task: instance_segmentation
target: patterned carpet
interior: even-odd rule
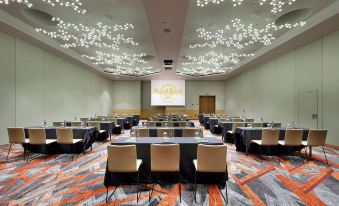
[[[10,158],[6,160],[7,152],[9,145],[0,145],[0,205],[105,205],[106,189],[103,184],[103,180],[107,159],[106,147],[110,142],[94,144],[93,150],[71,162],[71,156],[61,157],[55,161],[53,156],[49,156],[49,161],[45,162],[45,156],[35,154],[34,159],[28,162],[24,161],[22,154],[23,148],[16,144],[10,154]],[[228,144],[228,155],[227,159],[230,179],[227,183],[228,189],[229,205],[312,205],[316,206],[323,205],[339,205],[339,165],[338,150],[326,148],[327,155],[329,160],[329,166],[327,166],[320,148],[314,148],[313,159],[307,163],[303,163],[290,159],[280,159],[284,161],[279,165],[268,158],[260,164],[256,156],[247,156],[242,153],[236,152],[234,145]],[[148,201],[148,190],[143,191],[138,205],[224,205],[223,199],[216,187],[199,185],[197,199],[197,204],[193,202],[192,185],[182,185],[182,203],[179,202],[178,185],[164,188],[157,185],[150,203]],[[136,186],[125,186],[118,189],[108,205],[136,205]],[[120,136],[129,135],[127,131]]]

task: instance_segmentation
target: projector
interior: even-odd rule
[[[173,60],[166,60],[165,58],[164,62],[164,66],[165,70],[172,70],[172,66]]]

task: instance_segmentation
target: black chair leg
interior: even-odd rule
[[[328,162],[324,148],[324,146],[322,146],[323,151],[326,161],[326,162],[328,166]]]
[[[109,187],[107,185],[106,189],[107,187],[106,196],[106,204],[108,201],[108,191]]]
[[[193,189],[195,204],[197,202],[196,197],[197,190],[196,179],[196,173],[195,171],[194,182],[194,191]]]
[[[26,159],[27,145],[26,143],[24,146],[24,161]]]
[[[260,161],[262,164],[262,159],[261,150],[261,146],[259,144],[259,155]]]
[[[139,171],[138,169],[137,176],[137,183],[138,187],[137,196],[137,204],[139,200],[139,191],[141,194],[140,183]]]
[[[10,143],[10,145],[6,159],[8,159],[9,153],[11,149],[12,143]]]
[[[149,203],[151,199],[151,193],[153,189],[153,184],[152,187],[150,191],[149,192]],[[149,184],[151,185],[152,184],[151,180],[152,182],[151,175],[151,170],[150,172],[149,176],[150,174]]]
[[[225,190],[225,197],[223,194],[220,188],[219,189],[221,195],[226,203],[226,206],[228,204],[228,200],[227,189],[227,185],[226,183]]]
[[[72,144],[72,162],[74,159],[74,153],[75,155],[74,148],[74,144]]]
[[[115,188],[112,193],[106,200],[106,202],[108,202],[114,194],[117,189],[119,186],[115,186]],[[107,188],[107,196],[108,194],[108,186]]]

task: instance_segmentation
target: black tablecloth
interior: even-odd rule
[[[96,139],[98,134],[98,130],[94,127],[72,127],[73,133],[73,138],[76,139],[83,139],[85,145],[85,149],[88,149],[93,143]],[[53,153],[57,150],[57,153],[72,153],[72,146],[70,145],[59,145],[53,144],[47,147],[45,146],[32,145],[29,147],[30,151],[34,152],[49,153],[49,154]],[[56,127],[55,127],[50,126],[45,128],[46,136],[47,139],[57,139],[56,134]],[[81,153],[83,150],[83,145],[79,143],[75,145],[74,150],[75,153]],[[25,134],[26,138],[29,138],[28,129],[31,128],[43,128],[38,126],[36,127],[25,127]]]
[[[261,139],[262,131],[264,128],[259,128],[241,127],[237,127],[235,133],[235,142],[236,150],[245,152],[247,147],[248,148],[248,152],[257,153],[257,149],[254,145],[250,143],[252,139],[253,140],[259,140]],[[279,140],[284,140],[285,132],[287,128],[276,128],[280,130],[279,136]],[[303,129],[303,140],[307,140],[308,133],[309,129]],[[293,150],[296,151],[301,149],[303,147],[289,147],[289,150]],[[271,151],[274,152],[278,152],[276,151]]]
[[[209,128],[209,118],[211,117],[207,116],[205,116],[204,115],[203,120],[202,122],[204,123],[202,123],[206,129]]]
[[[218,125],[219,118],[209,118],[209,125],[210,131],[213,135],[214,134],[216,133],[215,128],[215,127],[213,126]]]
[[[194,183],[194,170],[193,160],[197,158],[197,148],[198,144],[199,144],[195,138],[173,138],[173,143],[180,144],[180,181],[184,183]],[[113,140],[112,143],[114,145],[124,145],[135,144],[137,148],[137,158],[143,160],[140,170],[140,179],[142,183],[149,183],[150,161],[150,144],[163,144],[163,138],[145,137],[142,138],[137,138],[135,143],[125,142],[130,138],[121,138]],[[216,184],[220,186],[220,187],[224,187],[227,179],[227,175],[218,173],[207,173],[203,174],[199,174],[197,177],[197,183],[205,183]],[[125,184],[131,182],[136,181],[136,176],[132,174],[123,174],[111,173],[111,183],[109,183],[109,177],[107,168],[106,167],[105,180],[104,185],[109,185],[115,182],[121,182]],[[206,144],[219,145],[223,144],[222,141],[217,139],[213,137],[207,137],[208,142],[201,144]]]
[[[231,131],[232,130],[232,126],[233,122],[219,122],[218,124],[221,129],[222,137],[223,140],[226,140],[227,138],[227,131]],[[263,127],[267,127],[267,124],[269,123],[265,122],[263,123]],[[250,125],[250,122],[245,122],[245,126],[246,128],[249,123]]]
[[[99,134],[96,140],[99,141],[103,141],[105,140],[112,135],[113,131],[113,130],[115,126],[114,122],[110,121],[100,121],[100,128],[101,130],[105,130],[106,132],[106,134],[100,135]]]
[[[133,121],[132,126],[136,126],[139,125],[140,117],[140,115],[133,115]]]
[[[127,121],[127,118],[121,117],[117,117],[119,118],[116,118],[118,126],[119,124],[121,128],[124,129],[125,129],[124,126]]]

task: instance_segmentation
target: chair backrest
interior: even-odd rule
[[[284,143],[285,145],[296,146],[300,146],[302,144],[303,130],[299,129],[287,129],[285,132]]]
[[[241,119],[239,118],[232,118],[232,122],[241,122]]]
[[[57,143],[64,144],[72,144],[73,142],[73,132],[72,128],[56,128]]]
[[[136,147],[135,145],[108,145],[107,147],[108,159],[107,161],[108,165],[107,164],[108,171],[113,172],[137,172],[138,170],[137,166],[136,165],[137,160]]]
[[[90,118],[80,118],[80,121],[85,122],[90,121]]]
[[[87,122],[88,127],[94,127],[98,130],[100,130],[100,122],[98,121],[91,121]]]
[[[308,134],[307,143],[308,146],[324,146],[326,142],[327,130],[315,130],[311,129]]]
[[[28,128],[29,140],[30,144],[35,144],[39,145],[46,144],[46,136],[45,129],[43,128],[30,128],[29,130]]]
[[[198,132],[199,134],[200,129],[198,128],[186,128],[182,130],[182,137],[196,137],[196,134],[194,133]]]
[[[72,121],[71,124],[72,127],[81,127],[83,122],[81,121]]]
[[[149,121],[148,124],[149,127],[156,127],[156,122],[152,121]]]
[[[254,119],[252,118],[246,118],[245,121],[246,122],[254,123]]]
[[[173,122],[169,121],[165,121],[167,122],[163,122],[161,123],[162,127],[173,127]]]
[[[53,122],[53,126],[55,127],[59,127],[64,126],[64,122],[58,121],[57,122]]]
[[[272,127],[275,128],[281,128],[282,124],[281,122],[275,122],[277,123],[274,122]]]
[[[253,122],[252,125],[254,127],[263,127],[263,123],[259,122]]]
[[[141,137],[149,137],[149,129],[147,128],[141,128],[137,129],[138,131],[138,136]],[[135,132],[137,132],[136,130]]]
[[[233,122],[232,125],[232,132],[234,133],[236,129],[236,128],[241,127],[245,127],[245,123],[243,122]]]
[[[180,121],[179,123],[179,127],[185,127],[189,126],[189,122],[184,121]]]
[[[200,144],[198,145],[197,154],[197,166],[196,171],[201,172],[226,172],[226,164],[227,150],[227,146],[225,145],[208,145]]]
[[[179,171],[180,153],[180,149],[179,144],[151,144],[151,171],[156,171],[160,172],[162,171],[166,171],[170,172]]]
[[[105,119],[102,117],[96,117],[92,119],[95,121],[103,121]]]
[[[7,128],[9,140],[10,143],[17,143],[17,144],[21,143],[25,143],[25,135],[24,128],[20,127],[16,128]]]
[[[261,141],[262,139],[262,145],[278,145],[279,137],[279,135],[280,131],[276,129],[263,129],[262,132]]]
[[[163,137],[163,133],[166,132],[167,132],[167,137],[169,134],[169,129],[167,128],[157,128],[157,137]]]

